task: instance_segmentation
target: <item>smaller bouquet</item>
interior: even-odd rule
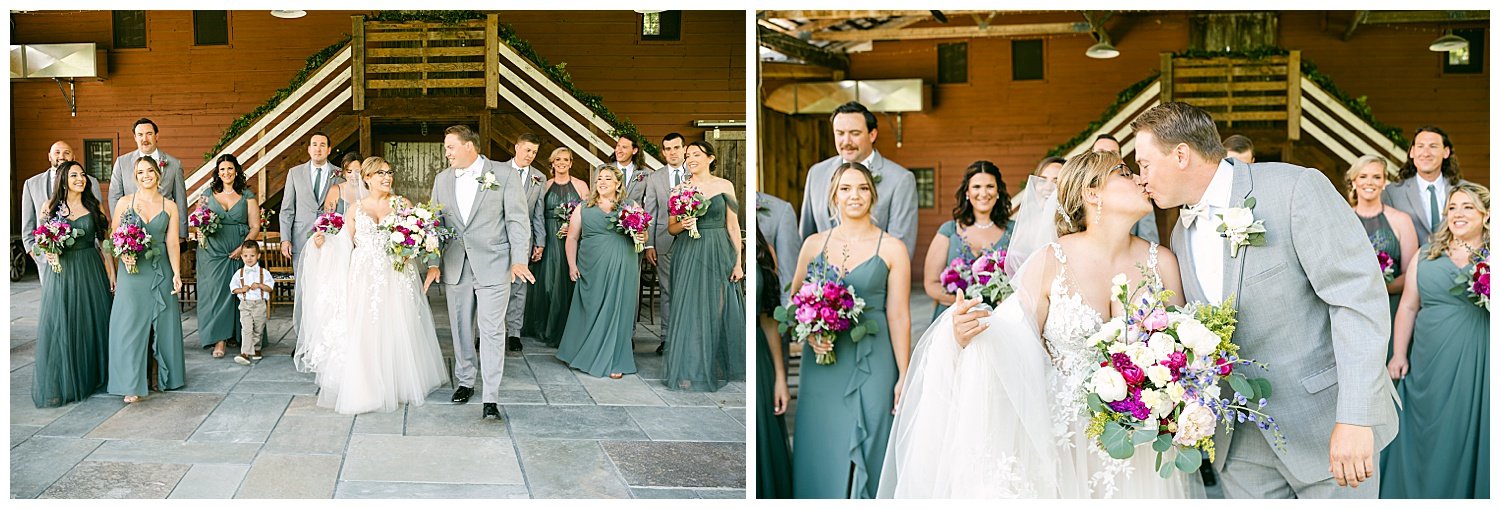
[[[268,207],[262,207],[259,219],[262,233],[263,232],[269,231],[271,219],[272,216],[276,215],[276,211]]]
[[[119,257],[126,267],[127,272],[133,274],[138,273],[138,268],[136,264],[139,258],[150,258],[155,252],[152,248],[153,239],[143,226],[130,222],[125,222],[111,234],[112,251],[115,256]]]
[[[31,233],[36,245],[36,250],[39,254],[48,255],[48,261],[54,273],[62,273],[61,261],[57,258],[64,249],[74,244],[76,240],[82,237],[84,232],[75,228],[61,215],[57,215],[45,223],[40,225]]]
[[[966,292],[969,287],[975,284],[974,276],[971,267],[973,261],[969,256],[965,255],[953,259],[947,267],[940,273],[940,281],[947,293]]]
[[[966,294],[968,298],[981,298],[986,305],[993,307],[1015,292],[1011,283],[1004,271],[1005,260],[1007,256],[1007,250],[989,250],[982,253],[975,259],[970,268],[974,278],[974,283],[967,288]]]
[[[318,232],[322,232],[326,236],[333,236],[338,234],[344,226],[345,219],[342,214],[335,212],[324,212],[317,217],[313,223],[312,232],[309,237]]]
[[[612,229],[631,238],[634,242],[635,252],[639,253],[644,250],[644,235],[652,221],[652,217],[644,208],[637,204],[630,204],[620,209],[616,215],[616,219],[611,225]]]
[[[1453,295],[1465,297],[1476,305],[1487,311],[1489,310],[1489,277],[1490,257],[1489,249],[1486,245],[1475,251],[1473,257],[1473,270],[1466,273],[1460,273],[1455,279],[1455,285],[1451,292]]]
[[[1385,282],[1388,284],[1395,280],[1395,262],[1393,258],[1384,251],[1377,251],[1377,259]]]
[[[557,239],[564,239],[571,225],[571,216],[578,207],[581,202],[577,200],[571,200],[560,204],[553,211],[554,217],[560,221],[561,225],[555,234]]]
[[[190,227],[195,228],[197,233],[192,236],[196,239],[202,239],[212,235],[220,229],[222,222],[222,217],[210,209],[204,204],[200,202],[189,214],[187,222]]]
[[[393,211],[377,227],[380,232],[387,235],[387,251],[392,260],[394,271],[403,271],[414,260],[433,261],[441,257],[441,243],[454,236],[454,228],[443,226],[438,212],[442,206],[432,203],[403,206],[398,197],[393,197],[391,204]]]
[[[777,307],[773,312],[781,334],[791,330],[795,340],[804,343],[811,338],[832,343],[840,332],[848,331],[851,342],[858,342],[866,335],[871,324],[860,323],[860,319],[866,304],[831,266],[816,261],[809,265],[807,278],[796,294],[792,295],[789,304]],[[818,365],[830,365],[836,362],[836,355],[831,351],[817,355],[815,361]]]
[[[708,211],[709,203],[695,185],[684,185],[671,193],[668,202],[669,215],[678,221],[682,221],[688,218],[695,218],[704,216]],[[702,236],[695,226],[688,229],[691,237],[696,239]]]

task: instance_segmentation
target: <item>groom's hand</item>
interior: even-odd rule
[[[1336,423],[1330,439],[1330,471],[1340,486],[1357,487],[1375,473],[1373,432],[1371,427]]]
[[[535,279],[526,264],[516,264],[511,266],[512,278],[511,282],[514,283],[519,279],[529,283],[535,283]]]
[[[425,294],[433,283],[440,277],[440,269],[437,267],[429,267],[424,281],[423,292]]]

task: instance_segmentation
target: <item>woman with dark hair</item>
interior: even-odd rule
[[[953,210],[953,220],[943,223],[929,247],[924,266],[924,290],[935,302],[933,321],[955,301],[955,294],[947,291],[941,276],[947,266],[960,259],[970,262],[984,252],[1007,249],[1013,227],[1009,213],[1010,209],[1009,196],[999,170],[991,161],[981,160],[970,165],[956,193],[957,203]]]
[[[121,255],[118,276],[117,295],[110,313],[108,389],[110,393],[124,396],[124,403],[136,403],[152,389],[169,390],[185,386],[182,322],[177,296],[181,290],[178,206],[160,192],[162,170],[151,156],[143,156],[135,163],[133,175],[137,185],[135,192],[121,197],[115,205],[111,232],[128,222],[145,230],[152,240],[147,252],[139,256]]]
[[[342,182],[332,187],[325,197],[323,210],[344,214],[347,206],[346,196],[353,200],[357,194],[355,187],[361,185],[362,160],[364,159],[361,154],[354,150],[345,154],[341,159],[340,165]]]
[[[209,192],[200,196],[199,205],[206,207],[220,218],[220,227],[210,235],[200,235],[196,259],[196,274],[198,294],[199,341],[202,348],[213,346],[213,358],[222,358],[225,354],[226,341],[239,340],[241,331],[236,297],[229,292],[229,282],[234,273],[244,266],[239,257],[242,243],[258,238],[260,226],[260,209],[256,195],[247,188],[241,165],[233,154],[223,154],[217,158]]]
[[[781,336],[777,332],[777,325],[772,315],[780,300],[778,266],[774,251],[757,229],[757,312],[756,331],[757,379],[756,384],[757,484],[756,499],[791,498],[791,460],[784,417],[790,400]]]
[[[66,161],[59,165],[56,185],[39,224],[45,224],[55,218],[64,220],[82,235],[57,255],[47,254],[49,261],[54,259],[63,270],[42,280],[42,296],[36,343],[32,397],[35,407],[55,407],[87,398],[104,386],[107,376],[108,338],[111,298],[115,280],[111,256],[104,246],[108,224],[100,203],[82,166],[78,162]]]
[[[669,218],[668,232],[675,236],[672,247],[672,312],[668,319],[665,357],[665,382],[669,390],[690,391],[717,391],[731,380],[743,378],[745,370],[744,345],[744,308],[740,282],[744,277],[742,262],[743,250],[733,182],[712,174],[715,159],[713,147],[704,141],[695,141],[685,148],[685,165],[689,172],[689,179],[678,187],[695,186],[708,201],[707,213],[701,217]],[[682,234],[695,228],[698,238]]]

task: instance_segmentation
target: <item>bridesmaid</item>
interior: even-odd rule
[[[66,161],[59,166],[57,184],[40,220],[44,224],[54,216],[66,218],[67,222],[83,234],[59,255],[47,255],[48,259],[56,258],[63,271],[43,279],[34,368],[35,376],[31,397],[37,408],[54,407],[85,399],[104,387],[107,374],[107,348],[111,295],[116,280],[111,257],[101,243],[107,240],[106,220],[100,203],[82,166],[78,162]]]
[[[741,254],[742,247],[733,182],[711,174],[715,160],[713,149],[707,142],[699,141],[689,144],[685,151],[685,164],[690,176],[682,185],[693,185],[708,199],[707,215],[680,221],[670,218],[667,231],[673,235],[671,285],[674,305],[667,326],[666,336],[672,339],[665,353],[665,383],[669,390],[704,392],[717,391],[730,381],[744,377],[744,317],[743,292],[739,283],[744,277]],[[701,238],[693,238],[685,232],[696,226]]]
[[[793,459],[793,486],[795,498],[874,498],[891,426],[911,352],[909,303],[910,267],[906,249],[902,242],[874,225],[869,214],[879,198],[870,171],[860,163],[844,163],[834,172],[829,201],[842,219],[837,227],[811,236],[803,244],[791,292],[797,294],[811,268],[820,266],[836,271],[867,304],[860,321],[873,330],[856,344],[844,332],[831,344],[812,340],[807,344],[814,353],[836,352],[837,362],[821,366],[805,355],[801,367],[798,409],[795,420]]]
[[[539,339],[548,346],[554,348],[558,347],[569,315],[567,311],[573,294],[574,284],[569,274],[569,266],[564,240],[558,238],[557,234],[563,222],[556,218],[554,211],[564,203],[581,201],[581,197],[587,195],[586,182],[570,175],[573,162],[571,151],[563,146],[553,150],[549,158],[553,176],[543,198],[545,243],[542,259],[531,267],[538,281],[528,292],[521,335]]]
[[[1449,194],[1444,223],[1420,252],[1420,257],[1409,262],[1406,275],[1408,291],[1404,291],[1395,322],[1395,352],[1388,366],[1391,378],[1402,380],[1397,391],[1405,405],[1400,414],[1400,432],[1381,454],[1380,498],[1490,498],[1489,312],[1466,297],[1449,292],[1460,278],[1467,281],[1480,247],[1489,245],[1488,189],[1465,181]]]
[[[134,403],[148,393],[148,356],[156,361],[158,388],[162,390],[178,389],[185,385],[185,374],[180,309],[177,296],[181,290],[178,207],[159,192],[161,173],[155,159],[145,155],[136,162],[134,175],[138,192],[121,197],[115,206],[112,231],[127,222],[140,225],[151,235],[153,256],[145,257],[122,256],[117,272],[118,282],[109,328],[109,367],[108,392],[123,396],[126,403]],[[139,270],[132,275],[125,269],[132,264]]]
[[[362,181],[361,172],[362,157],[360,153],[352,151],[343,155],[339,166],[342,170],[340,177],[342,181],[330,188],[330,192],[326,194],[323,206],[323,211],[330,211],[345,215],[347,204],[345,198],[347,196],[354,200],[356,186]]]
[[[637,295],[634,290],[640,277],[639,256],[634,250],[634,240],[611,229],[616,212],[622,205],[622,171],[606,165],[597,173],[591,197],[574,211],[567,236],[566,253],[571,278],[576,284],[556,357],[572,367],[596,377],[622,378],[624,374],[636,372],[632,340]]]
[[[791,498],[791,462],[784,415],[790,400],[781,336],[777,331],[777,324],[772,315],[780,300],[778,271],[774,252],[764,237],[757,230],[757,301],[758,307],[756,328],[757,370],[756,384],[757,484],[756,499]]]
[[[962,257],[971,261],[984,251],[1007,249],[1014,226],[1009,217],[1009,196],[999,170],[993,163],[982,159],[970,165],[956,193],[958,203],[953,210],[953,220],[943,223],[929,246],[924,268],[924,290],[935,302],[933,321],[954,303],[954,294],[945,290],[941,277],[942,272],[955,259]]]
[[[1402,211],[1388,207],[1381,201],[1382,192],[1394,174],[1389,171],[1385,159],[1378,156],[1366,155],[1358,159],[1344,175],[1348,198],[1374,248],[1378,251],[1383,251],[1393,259],[1395,279],[1386,284],[1393,321],[1396,314],[1406,281],[1403,275],[1403,261],[1412,260],[1417,250],[1416,230],[1410,216]],[[1389,361],[1394,349],[1393,339],[1386,356]]]
[[[246,241],[256,239],[259,234],[259,204],[253,192],[247,189],[241,165],[235,156],[226,153],[217,159],[210,194],[201,197],[200,202],[222,218],[218,232],[200,239],[196,261],[199,297],[198,309],[200,347],[213,346],[212,357],[221,359],[225,354],[226,340],[239,340],[241,329],[239,324],[238,299],[229,292],[230,279],[244,264],[239,258],[241,245]]]

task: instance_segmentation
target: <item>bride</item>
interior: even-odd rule
[[[1089,423],[1083,394],[1093,365],[1085,339],[1123,310],[1110,296],[1110,279],[1120,272],[1139,282],[1144,268],[1175,294],[1172,305],[1182,305],[1182,289],[1176,259],[1170,251],[1129,234],[1131,226],[1153,210],[1146,194],[1132,180],[1132,172],[1114,152],[1095,151],[1072,158],[1060,174],[1055,191],[1045,181],[1033,178],[1027,187],[1037,187],[1022,210],[1005,265],[1017,291],[984,319],[962,313],[976,303],[963,300],[937,319],[914,350],[879,486],[880,498],[1178,498],[1202,495],[1202,485],[1195,475],[1162,479],[1154,469],[1155,452],[1144,446],[1129,460],[1114,460],[1085,434]]]
[[[422,406],[428,392],[448,382],[448,374],[438,346],[432,315],[420,279],[410,263],[400,271],[394,270],[378,225],[392,216],[391,193],[394,171],[384,159],[372,156],[361,163],[362,184],[355,187],[343,229],[332,238],[316,232],[313,237],[314,246],[303,259],[305,268],[312,278],[303,295],[309,300],[310,312],[303,314],[303,348],[299,348],[294,360],[300,370],[316,372],[319,389],[318,405],[346,414],[395,410],[401,403]],[[396,197],[404,205],[411,203],[405,197]]]

